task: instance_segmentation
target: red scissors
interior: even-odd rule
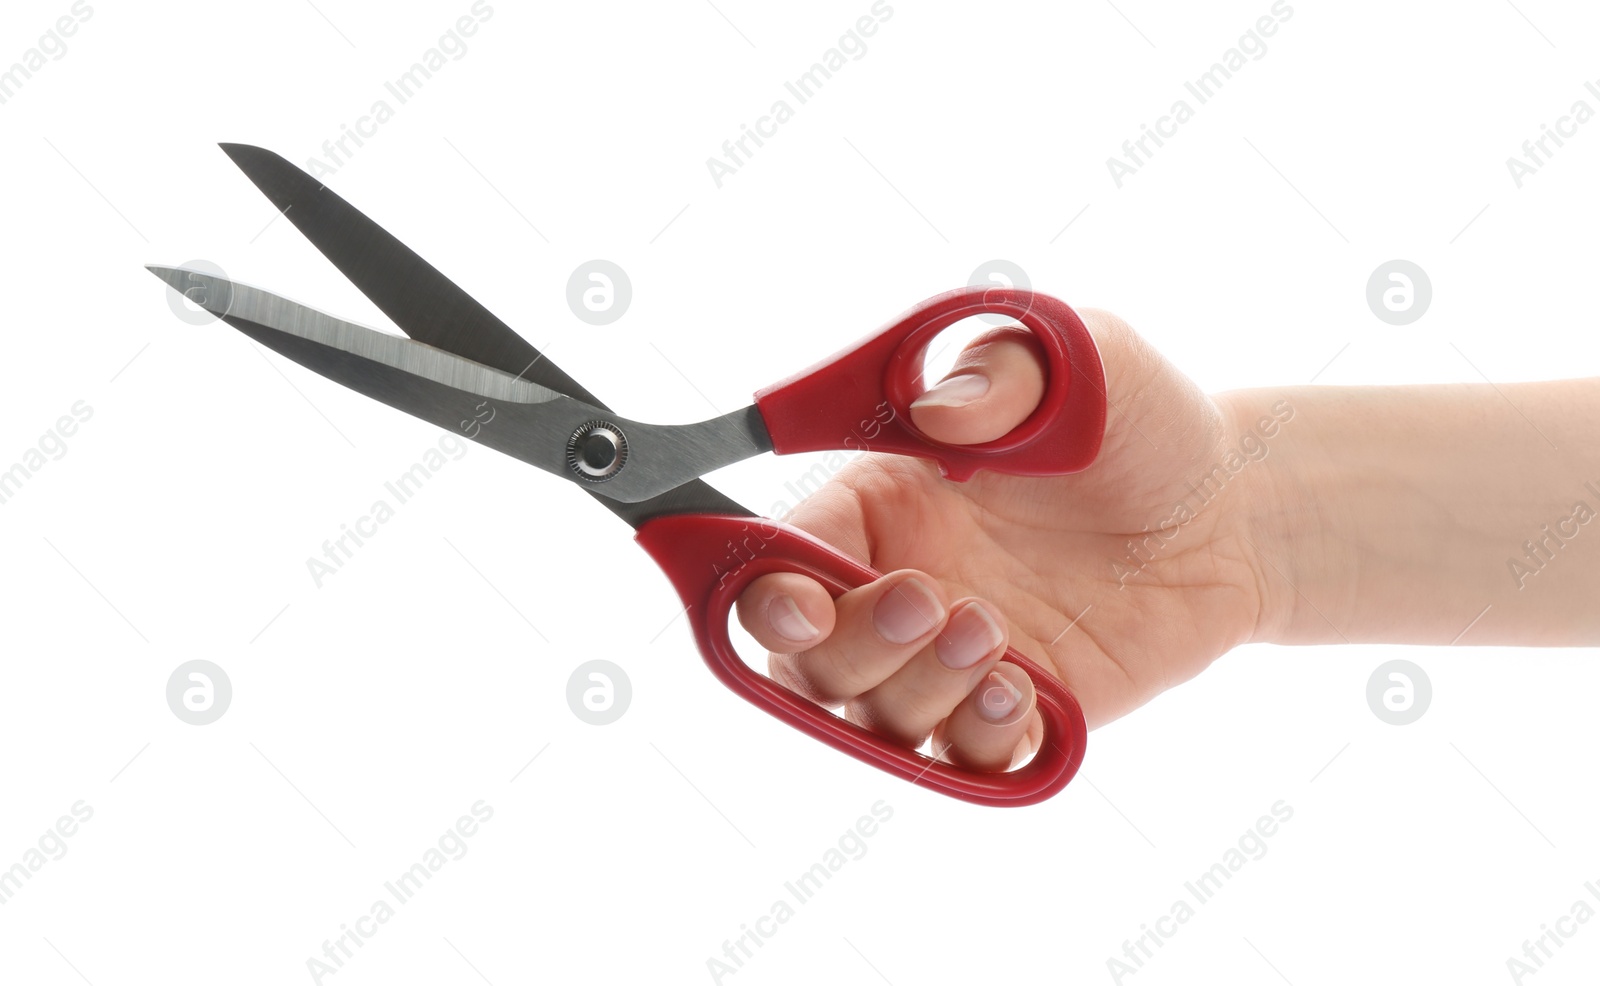
[[[963,482],[980,469],[1027,476],[1060,475],[1086,468],[1098,453],[1106,417],[1103,370],[1095,345],[1075,311],[1053,297],[1014,288],[974,287],[950,291],[918,304],[853,346],[759,392],[745,409],[697,424],[664,426],[621,418],[422,258],[312,177],[269,150],[226,143],[221,147],[284,216],[410,338],[378,332],[204,271],[152,266],[155,275],[241,332],[325,377],[572,481],[636,530],[635,537],[677,588],[705,662],[727,687],[790,725],[856,758],[921,786],[974,803],[1009,806],[1037,803],[1064,788],[1082,761],[1087,732],[1079,704],[1059,680],[1013,649],[1004,656],[1031,675],[1045,731],[1042,746],[1026,764],[1005,773],[969,771],[889,742],[782,687],[745,664],[730,642],[727,617],[751,580],[772,571],[802,572],[839,595],[880,575],[797,528],[757,516],[703,482],[701,474],[759,454],[849,449],[917,456],[935,461],[946,478]],[[1035,333],[1047,359],[1045,396],[1030,417],[1003,438],[982,445],[953,446],[932,441],[911,423],[908,406],[923,390],[923,354],[940,330],[979,313],[1011,317]]]

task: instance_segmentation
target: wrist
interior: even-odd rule
[[[1330,488],[1306,472],[1306,464],[1317,459],[1297,453],[1311,440],[1294,394],[1285,390],[1262,389],[1227,392],[1214,397],[1224,417],[1228,443],[1243,455],[1247,464],[1240,472],[1237,494],[1231,501],[1229,531],[1245,582],[1240,592],[1255,600],[1255,625],[1249,630],[1248,642],[1293,643],[1320,642],[1325,635],[1339,640],[1338,631],[1325,619],[1311,612],[1301,587],[1312,580],[1317,571],[1328,571],[1325,532],[1338,528],[1337,512],[1343,507],[1337,498],[1318,497],[1317,490]]]

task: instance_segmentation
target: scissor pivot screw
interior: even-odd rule
[[[626,438],[619,427],[609,422],[596,420],[584,423],[574,431],[567,444],[567,464],[578,477],[589,482],[604,482],[618,473],[625,463],[628,450]]]

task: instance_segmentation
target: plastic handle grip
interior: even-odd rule
[[[1079,704],[1059,680],[1016,651],[1008,649],[1005,659],[1022,667],[1031,677],[1044,725],[1043,744],[1028,763],[1010,772],[985,773],[966,770],[899,746],[837,716],[751,669],[734,649],[728,634],[728,617],[740,593],[756,577],[774,571],[798,572],[816,579],[835,595],[877,579],[880,574],[796,528],[761,517],[682,513],[654,518],[640,526],[635,538],[660,566],[680,595],[705,662],[724,685],[777,718],[851,756],[918,785],[968,802],[996,806],[1024,806],[1053,796],[1071,780],[1083,758],[1087,729]]]
[[[754,399],[778,454],[838,449],[865,450],[917,456],[935,461],[945,477],[964,482],[980,469],[1025,476],[1062,475],[1086,468],[1098,453],[1105,428],[1106,404],[1103,368],[1095,344],[1079,317],[1067,304],[1047,295],[1020,289],[976,286],[954,290],[926,300],[858,343],[785,380],[757,392]],[[981,313],[1015,318],[1039,339],[1046,362],[1045,394],[1034,412],[1008,434],[990,443],[956,446],[933,441],[913,425],[909,405],[923,392],[923,353],[939,332],[960,320]]]

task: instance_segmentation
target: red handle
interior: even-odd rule
[[[924,301],[864,340],[783,381],[757,392],[754,398],[778,454],[838,449],[869,450],[917,456],[934,460],[945,477],[964,482],[980,469],[1025,476],[1061,475],[1085,469],[1098,453],[1105,427],[1106,403],[1103,370],[1096,346],[1077,314],[1067,304],[1047,295],[1013,288],[974,286],[948,292]],[[936,334],[957,321],[979,313],[1014,317],[1038,337],[1046,358],[1046,393],[1032,415],[1001,439],[978,445],[953,446],[931,440],[912,424],[908,407],[923,391],[923,353]]]
[[[727,620],[738,596],[753,579],[772,571],[798,572],[820,581],[835,595],[877,579],[880,574],[796,528],[766,518],[707,514],[680,514],[652,518],[638,529],[635,540],[651,555],[673,583],[684,603],[704,660],[722,683],[749,701],[800,730],[860,760],[922,786],[973,803],[998,806],[1022,806],[1042,801],[1064,788],[1081,764],[1086,742],[1086,724],[1077,700],[1058,680],[1012,648],[1004,658],[1022,667],[1032,679],[1044,725],[1043,746],[1025,766],[1004,773],[981,773],[938,762],[875,735],[792,692],[746,665],[730,643]]]

